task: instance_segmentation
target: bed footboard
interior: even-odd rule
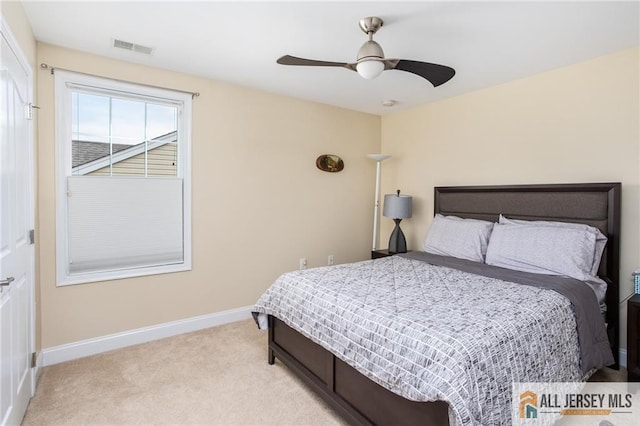
[[[351,424],[361,425],[390,424],[437,426],[448,425],[448,404],[442,401],[428,402],[410,401],[391,392],[366,377],[322,347],[308,339],[275,317],[269,316],[269,333],[268,362],[273,365],[276,357],[300,378]]]

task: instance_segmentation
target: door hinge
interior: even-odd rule
[[[32,230],[29,230],[29,242],[31,245],[35,244],[35,234],[34,229],[30,229]]]
[[[31,120],[33,119],[33,109],[39,109],[41,108],[31,103],[28,103],[26,107],[26,119]]]
[[[36,352],[33,352],[31,355],[31,368],[35,368],[37,363],[37,359]]]

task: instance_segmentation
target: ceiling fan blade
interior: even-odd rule
[[[408,60],[399,60],[393,69],[409,72],[420,76],[432,83],[434,87],[436,87],[449,81],[455,74],[455,70],[447,66],[424,62]]]
[[[334,62],[314,60],[296,57],[294,56],[286,55],[279,58],[276,62],[283,65],[306,66],[316,66],[339,67],[345,67],[351,69],[350,66],[352,64],[338,62]]]

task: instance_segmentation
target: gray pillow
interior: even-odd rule
[[[454,216],[444,216],[440,214],[436,214],[430,227],[426,238],[423,245],[423,250],[430,253],[475,261],[480,262],[484,262],[488,244],[494,223],[492,222],[473,219],[464,219]]]
[[[486,264],[527,272],[567,276],[583,281],[593,280],[592,267],[596,243],[596,234],[587,230],[568,227],[538,226],[534,225],[496,224],[493,229],[486,253]]]
[[[523,225],[556,227],[562,227],[585,230],[594,234],[595,236],[595,245],[594,256],[591,264],[590,273],[593,276],[597,276],[601,260],[607,241],[607,237],[597,228],[584,224],[566,222],[544,221],[531,221],[508,218],[500,214],[499,221],[500,224]]]

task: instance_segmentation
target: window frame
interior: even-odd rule
[[[55,70],[55,92],[54,97],[55,109],[56,215],[56,286],[62,286],[161,274],[188,271],[192,269],[191,183],[191,146],[192,94],[132,83],[63,70]],[[124,269],[85,273],[69,274],[69,240],[67,178],[72,176],[72,93],[75,89],[84,89],[90,92],[141,100],[158,100],[178,106],[177,152],[178,156],[176,179],[181,179],[183,183],[183,197],[182,201],[183,221],[183,262],[157,266],[135,267]],[[143,179],[155,179],[152,175]]]

